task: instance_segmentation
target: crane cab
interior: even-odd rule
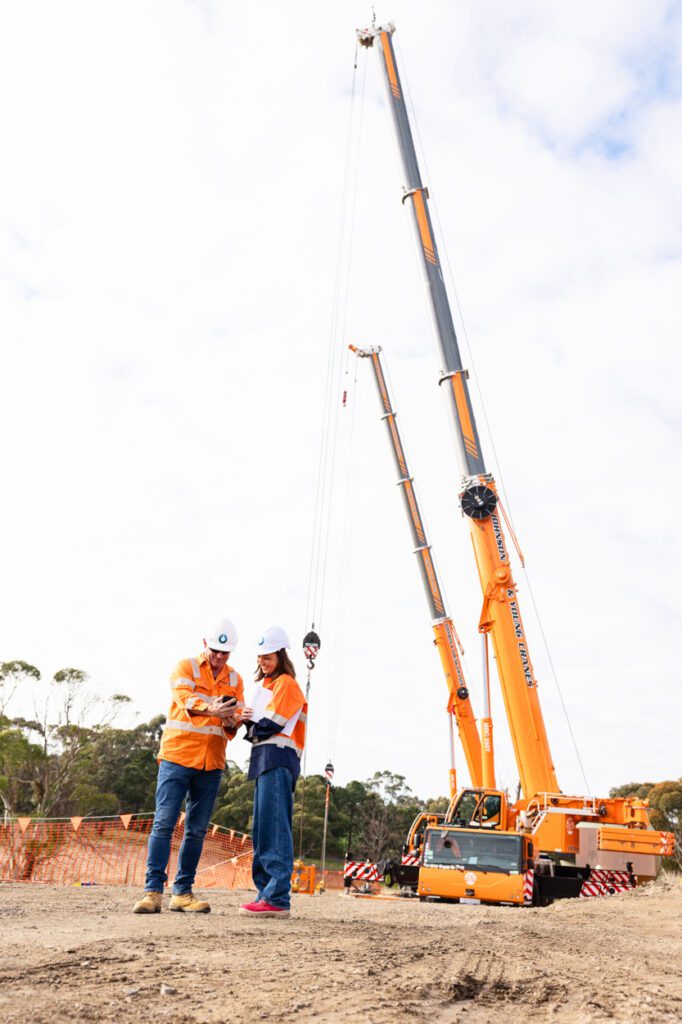
[[[445,819],[445,824],[460,828],[477,828],[489,830],[506,830],[508,826],[508,803],[506,795],[503,791],[479,788],[461,789],[453,799]]]

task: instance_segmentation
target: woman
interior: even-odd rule
[[[253,703],[254,707],[243,708],[242,719],[247,725],[246,739],[252,744],[248,778],[255,780],[253,820],[253,856],[252,877],[257,890],[256,900],[239,908],[240,915],[289,918],[290,912],[290,888],[293,865],[293,837],[292,832],[293,796],[305,740],[307,709],[305,698],[295,678],[295,669],[287,653],[290,643],[287,633],[280,627],[269,627],[257,643],[258,666],[255,677],[262,689]],[[259,706],[263,708],[262,712],[253,709]]]

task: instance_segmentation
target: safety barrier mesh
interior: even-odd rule
[[[152,814],[125,814],[111,817],[52,819],[13,818],[0,825],[0,881],[45,882],[55,884],[120,884],[140,886],[144,883],[147,843],[153,820]],[[197,873],[197,885],[203,888],[253,888],[251,877],[252,843],[248,835],[212,824],[207,833]],[[184,834],[184,813],[173,832],[168,877],[174,878],[179,848]]]
[[[343,891],[344,887],[343,875],[343,871],[336,871],[326,870],[324,873],[324,886],[327,891]],[[322,876],[321,871],[318,875],[318,881]]]

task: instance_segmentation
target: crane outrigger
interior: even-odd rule
[[[492,781],[492,751],[487,774],[478,785],[472,772],[472,787],[454,795],[444,822],[424,831],[418,890],[421,897],[523,904],[544,903],[560,897],[598,895],[621,890],[657,876],[661,856],[672,853],[673,835],[651,829],[645,800],[566,795],[561,792],[552,758],[502,524],[501,507],[494,478],[485,465],[468,386],[468,374],[462,362],[428,206],[429,192],[422,182],[392,40],[393,23],[357,31],[359,44],[378,52],[404,173],[403,203],[411,208],[442,365],[438,384],[448,392],[455,428],[461,472],[460,505],[470,530],[483,597],[478,629],[486,646],[491,641],[523,795],[513,803]],[[396,421],[386,398],[386,413],[392,434]],[[468,763],[475,741],[465,738],[465,755]]]

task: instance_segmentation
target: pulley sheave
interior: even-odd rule
[[[464,514],[473,519],[480,520],[490,517],[496,508],[497,502],[497,495],[492,489],[484,485],[473,485],[463,492],[461,496],[461,507]]]

